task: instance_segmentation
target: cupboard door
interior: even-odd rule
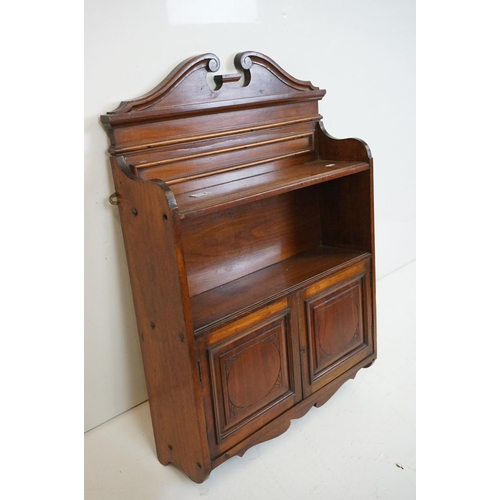
[[[303,315],[302,319],[303,329],[302,343],[305,348],[303,352],[303,389],[306,396],[316,391],[373,353],[373,336],[370,280],[368,279],[371,261],[367,260],[326,278],[308,287],[300,293]]]
[[[209,375],[210,391],[206,390],[205,403],[208,434],[212,457],[219,455],[294,405],[301,398],[298,337],[293,338],[291,317],[287,298],[283,299],[244,318],[228,324],[209,335],[201,348],[205,354],[201,360],[201,370]]]

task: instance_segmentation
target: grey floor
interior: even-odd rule
[[[235,457],[215,469],[208,480],[200,485],[193,483],[172,466],[163,467],[156,459],[148,404],[144,403],[85,434],[85,500],[147,500],[211,498],[218,500],[303,500],[307,499],[346,500],[382,499],[387,500],[411,500],[415,498],[416,467],[415,454],[415,281],[416,263],[412,262],[377,281],[378,359],[371,368],[360,371],[354,380],[349,380],[321,409],[313,408],[301,419],[293,421],[289,430],[279,437],[251,448],[242,458]]]

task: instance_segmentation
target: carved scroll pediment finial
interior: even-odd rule
[[[258,54],[255,52],[250,52],[245,52],[239,53],[235,56],[234,63],[236,68],[238,69],[245,70],[249,70],[253,64],[252,59],[250,56],[252,54]]]
[[[215,72],[219,71],[220,67],[220,61],[218,57],[216,55],[212,54],[206,54],[207,60],[207,70],[210,72]]]

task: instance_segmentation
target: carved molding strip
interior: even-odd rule
[[[227,137],[245,133],[277,128],[300,124],[310,122],[319,122],[324,116],[317,114],[296,119],[283,121],[275,121],[254,126],[225,130],[203,134],[176,138],[162,141],[152,142],[127,147],[117,148],[110,147],[109,149],[112,154],[130,153],[140,151],[186,143],[192,143],[198,141]]]
[[[251,142],[240,145],[206,151],[169,158],[162,160],[146,162],[136,165],[136,169],[142,169],[179,162],[181,161],[194,160],[198,158],[209,157],[216,155],[254,148],[276,143],[287,142],[302,138],[309,138],[312,143],[313,132],[303,132],[266,140],[262,140],[257,142]]]

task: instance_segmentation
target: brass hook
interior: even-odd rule
[[[119,203],[118,197],[118,193],[116,192],[115,192],[109,196],[109,203],[113,205],[118,205]]]

